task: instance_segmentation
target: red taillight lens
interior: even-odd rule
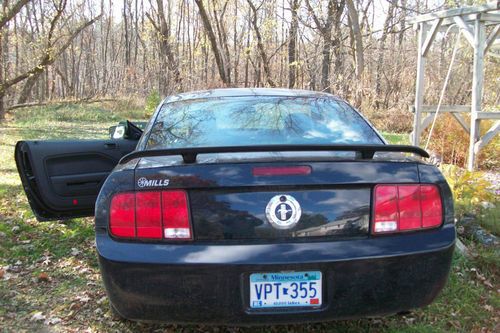
[[[173,190],[171,191],[149,191],[133,193],[120,193],[114,196],[111,202],[110,217],[110,233],[114,236],[122,238],[155,239],[179,239],[183,240],[192,239],[192,235],[189,217],[187,195],[185,191],[179,190]]]
[[[138,238],[142,238],[161,239],[163,231],[162,230],[161,192],[136,192],[136,213],[137,235]]]
[[[399,185],[398,188],[398,195],[399,219],[399,230],[401,231],[418,229],[421,227],[422,219],[420,200],[420,185]]]
[[[110,230],[112,234],[118,237],[129,238],[133,238],[136,236],[135,231],[135,195],[132,193],[122,193],[115,195],[112,199],[110,209]]]
[[[438,187],[434,185],[377,185],[374,190],[374,208],[372,233],[376,234],[415,230],[426,228],[439,227],[442,223],[442,203]]]
[[[422,228],[428,228],[440,226],[442,222],[442,203],[439,191],[437,187],[432,185],[421,185],[421,195],[422,219]]]
[[[253,176],[270,176],[291,175],[309,175],[311,172],[311,166],[284,166],[282,167],[253,167],[252,172]]]

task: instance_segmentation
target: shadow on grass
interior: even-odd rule
[[[86,244],[88,245],[80,252],[90,266],[97,267],[97,260],[93,249],[94,237],[94,225],[91,218],[83,218],[51,222],[38,222],[33,215],[28,204],[21,186],[0,184],[0,227],[0,231],[6,235],[0,245],[0,260],[15,261],[20,260],[27,263],[33,263],[48,253],[54,259],[62,258],[71,254],[73,248]]]

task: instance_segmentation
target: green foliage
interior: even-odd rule
[[[474,244],[466,244],[470,250],[472,248],[475,255],[475,262],[480,270],[490,276],[498,282],[500,282],[500,270],[498,269],[500,266],[500,248],[497,248],[489,246],[485,246],[478,244]],[[499,296],[496,301],[500,301],[500,293]]]
[[[478,221],[480,225],[492,233],[499,237],[500,237],[500,200],[496,199],[493,203],[495,207],[489,208],[479,207],[478,212]]]
[[[465,211],[473,211],[482,202],[491,202],[495,199],[493,193],[489,190],[490,184],[488,181],[483,178],[481,172],[471,172],[452,165],[443,165],[441,169],[447,180],[452,190],[454,197],[457,213],[462,213]]]
[[[147,117],[149,118],[154,112],[161,101],[161,98],[159,92],[155,90],[152,90],[146,99],[145,112]]]
[[[477,223],[490,232],[498,236],[500,235],[500,207],[500,201],[491,188],[490,182],[485,179],[481,171],[471,172],[452,165],[443,165],[441,169],[447,180],[452,190],[454,198],[456,216],[460,218],[464,213],[473,213],[476,217]]]

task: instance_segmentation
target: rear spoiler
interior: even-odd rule
[[[404,145],[349,145],[269,145],[247,146],[233,146],[211,147],[177,148],[134,151],[122,157],[118,164],[123,164],[133,159],[143,157],[169,156],[176,155],[181,155],[184,162],[190,164],[196,162],[197,154],[222,153],[231,153],[264,152],[308,152],[331,151],[349,151],[359,153],[360,157],[364,159],[372,159],[376,152],[394,152],[413,153],[425,158],[429,157],[428,152],[421,148],[416,146]]]

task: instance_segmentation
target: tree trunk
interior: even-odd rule
[[[297,64],[296,59],[297,50],[296,49],[297,40],[298,22],[298,16],[297,12],[299,7],[299,0],[291,0],[290,6],[291,8],[291,20],[289,37],[288,52],[288,88],[294,88],[296,83]]]
[[[356,77],[360,82],[364,69],[364,54],[362,37],[359,24],[359,19],[358,12],[353,1],[354,0],[346,0],[349,15],[354,42],[355,66],[355,73]]]
[[[4,75],[5,61],[4,57],[3,40],[3,35],[5,31],[1,25],[0,28],[0,85],[3,85],[5,80]],[[0,91],[0,121],[4,120],[5,118],[5,109],[4,102],[5,90],[1,90],[3,91]],[[5,12],[7,4],[6,5],[5,1],[2,7],[2,15],[5,15]]]
[[[379,101],[379,97],[381,93],[381,88],[382,68],[384,60],[384,50],[385,44],[389,30],[389,26],[393,19],[395,5],[397,1],[392,1],[389,6],[388,11],[383,27],[382,35],[379,41],[378,46],[378,55],[376,71],[376,83],[375,88],[377,101],[376,102],[377,109],[380,105]]]
[[[158,26],[149,14],[145,14],[157,31],[160,41],[160,49],[162,56],[162,61],[163,63],[173,75],[175,84],[174,91],[178,92],[182,91],[183,87],[183,81],[180,72],[178,62],[173,52],[172,47],[169,41],[170,37],[170,29],[168,25],[164,10],[163,0],[157,0],[159,24]],[[161,94],[165,96],[168,92],[164,90],[167,87],[163,87]],[[160,73],[160,75],[166,75],[166,73]]]
[[[42,73],[43,72],[37,72],[37,73],[29,77],[26,81],[20,94],[18,99],[17,104],[22,104],[26,103],[30,96],[33,87]]]
[[[229,86],[230,83],[226,74],[224,61],[216,39],[214,31],[206,10],[203,3],[203,0],[195,0],[196,5],[197,4],[202,22],[206,33],[211,45],[212,50],[214,54],[215,59],[218,69],[219,75],[224,85]]]
[[[343,62],[342,43],[342,38],[341,21],[343,12],[345,5],[345,0],[337,0],[333,5],[333,16],[331,25],[333,26],[333,32],[331,33],[333,54],[335,58],[334,61],[334,71],[335,87],[340,88],[346,87],[346,85],[341,83],[343,79],[343,68],[344,60]]]
[[[257,41],[257,46],[262,63],[263,68],[266,78],[267,83],[272,87],[275,87],[276,85],[274,81],[271,76],[272,76],[268,57],[267,56],[258,24],[257,13],[257,8],[253,5],[252,0],[247,0],[248,3],[252,11],[253,15],[251,21],[256,37]]]
[[[128,0],[124,0],[123,3],[123,21],[124,33],[125,45],[124,49],[125,53],[125,65],[128,67],[130,64],[130,43],[129,39],[130,39],[129,35],[128,18],[127,8],[128,6]]]
[[[334,0],[329,0],[327,6],[327,16],[325,20],[321,20],[319,19],[310,3],[310,0],[306,0],[306,4],[309,12],[312,16],[317,28],[320,32],[321,36],[323,40],[322,51],[321,76],[321,90],[327,92],[331,92],[330,77],[331,50],[332,46],[332,29],[336,15],[340,17],[341,13],[338,15],[337,6]],[[340,54],[340,41],[336,36],[337,55]],[[336,26],[340,27],[340,22],[336,22]],[[341,64],[337,62],[336,66],[341,66]],[[341,5],[343,9],[343,0]],[[340,57],[338,55],[338,60],[340,61]]]
[[[402,46],[404,41],[404,36],[406,29],[406,18],[407,12],[406,7],[407,5],[406,0],[401,0],[401,9],[402,7],[401,13],[401,17],[399,37],[398,38],[399,46]]]
[[[330,81],[330,73],[331,51],[331,45],[332,43],[330,38],[324,38],[323,43],[322,52],[321,75],[321,90],[329,93],[331,92]]]

